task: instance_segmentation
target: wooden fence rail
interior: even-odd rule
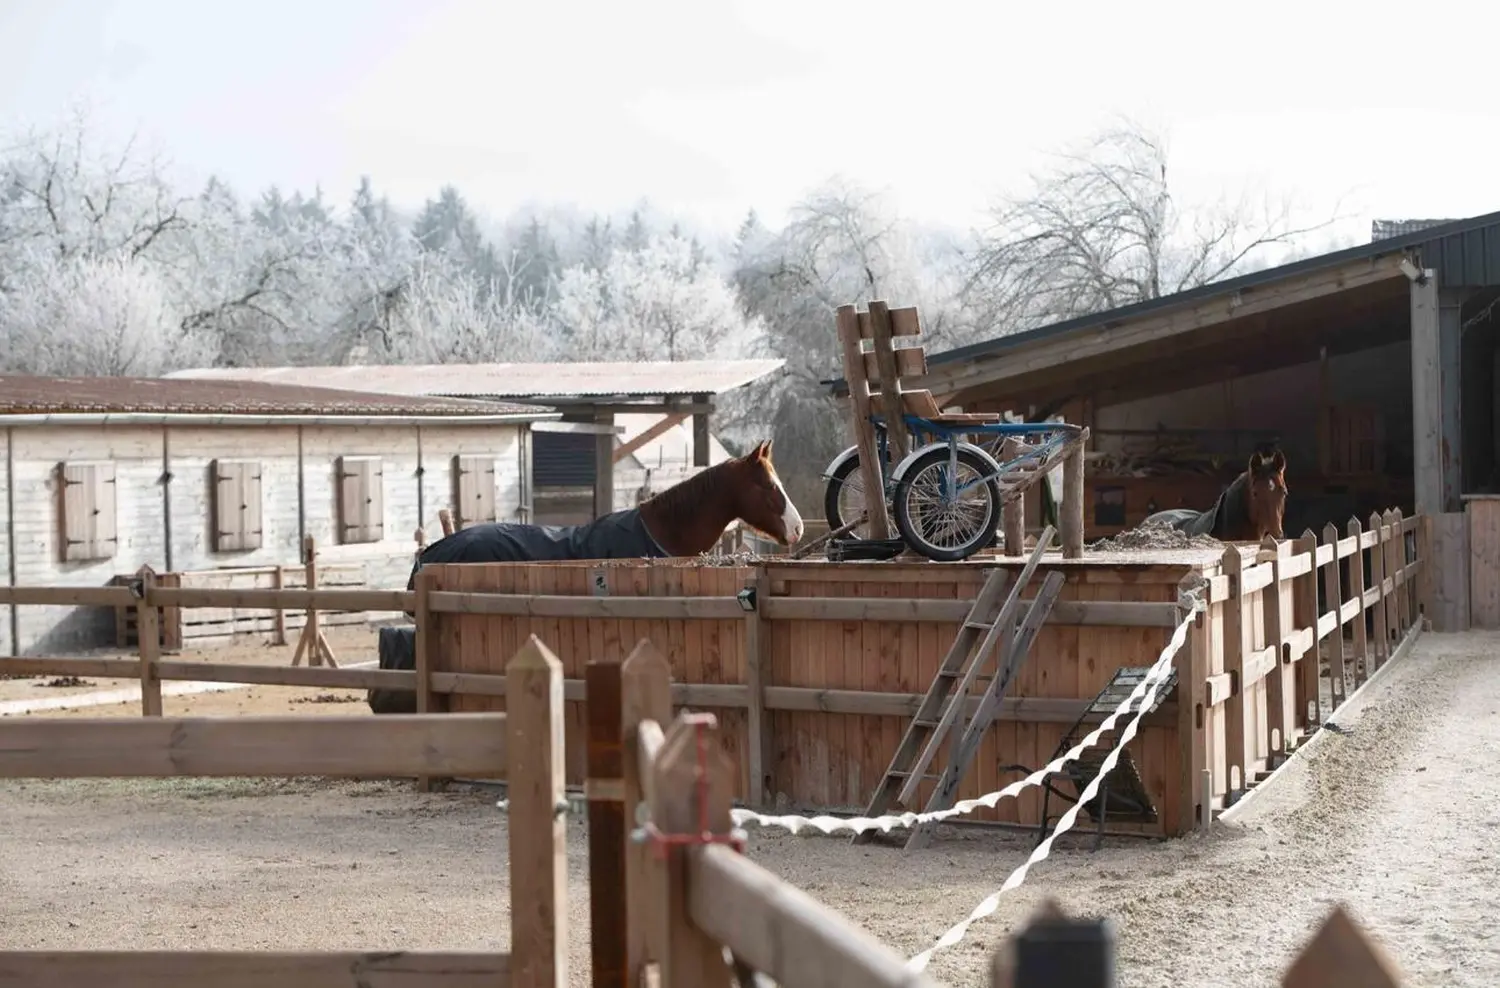
[[[505,773],[510,782],[510,901],[526,904],[512,915],[511,953],[411,951],[350,952],[164,951],[0,951],[0,984],[49,986],[195,984],[220,988],[272,984],[304,986],[412,985],[464,988],[513,984],[565,988],[567,984],[566,833],[556,807],[563,801],[561,663],[533,637],[508,665],[508,711],[502,714],[397,715],[380,718],[286,717],[36,720],[18,718],[0,721],[0,778],[247,776],[409,777],[432,772]]]

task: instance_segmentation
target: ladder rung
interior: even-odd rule
[[[913,719],[912,723],[915,725],[930,728],[934,728],[938,726],[939,722],[937,721],[932,721],[917,719]]]
[[[897,770],[889,773],[892,777],[910,778],[914,773],[904,770]],[[934,781],[939,781],[942,776],[938,774],[927,773],[919,776],[924,779]]]
[[[977,629],[988,630],[992,628],[994,624],[978,621],[964,621],[964,627]]]

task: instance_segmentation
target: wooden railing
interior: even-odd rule
[[[1208,569],[1207,608],[1179,656],[1179,681],[1194,684],[1194,703],[1181,705],[1184,730],[1193,730],[1192,763],[1184,766],[1183,786],[1192,793],[1199,825],[1205,824],[1204,801],[1218,811],[1236,802],[1276,767],[1360,687],[1395,657],[1419,630],[1430,601],[1430,535],[1423,517],[1403,518],[1398,509],[1372,516],[1367,527],[1352,519],[1343,534],[1329,524],[1320,537],[1310,531],[1284,542],[1269,539],[1251,556],[1236,546],[1226,550],[1217,569]],[[1321,686],[1325,665],[1330,688],[1325,696]]]
[[[377,718],[267,716],[142,719],[7,719],[0,722],[0,778],[231,776],[244,777],[408,777],[426,774],[492,776],[503,771],[510,781],[509,862],[511,901],[526,903],[512,918],[511,953],[407,951],[353,952],[169,951],[0,951],[0,983],[21,985],[146,984],[199,984],[216,988],[260,988],[264,985],[416,984],[457,987],[478,984],[567,985],[564,963],[568,942],[565,874],[566,828],[556,808],[563,800],[563,711],[560,662],[534,637],[508,664],[508,708],[505,714],[396,715]]]

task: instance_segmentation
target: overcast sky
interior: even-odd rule
[[[833,172],[887,190],[906,216],[968,226],[999,190],[1015,187],[1044,152],[1121,112],[1170,129],[1174,186],[1189,201],[1244,187],[1290,190],[1324,213],[1342,196],[1354,219],[1340,231],[1363,242],[1371,217],[1465,216],[1500,209],[1500,121],[1490,45],[1500,15],[1486,4],[1109,2],[1068,3],[912,0],[404,0],[0,0],[0,125],[48,124],[80,96],[119,134],[138,127],[194,179],[216,171],[241,189],[322,186],[342,205],[362,172],[400,204],[415,205],[450,181],[476,206],[498,217],[528,202],[571,201],[587,209],[625,208],[641,197],[711,225],[730,228],[752,205],[770,219]]]

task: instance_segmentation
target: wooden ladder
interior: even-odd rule
[[[954,768],[951,763],[941,776],[926,773],[949,732],[962,721],[970,690],[976,679],[987,678],[986,698],[1002,683],[1008,685],[1009,674],[997,667],[997,674],[981,678],[981,672],[999,641],[1013,641],[1021,592],[1033,574],[1051,540],[1053,529],[1048,525],[1002,604],[1008,574],[1001,567],[991,570],[906,731],[866,809],[865,816],[877,817],[888,813],[894,804],[911,805],[923,780],[941,780]],[[879,832],[872,830],[855,834],[851,843],[864,844],[874,839]],[[1040,595],[1031,610],[1042,600]]]

